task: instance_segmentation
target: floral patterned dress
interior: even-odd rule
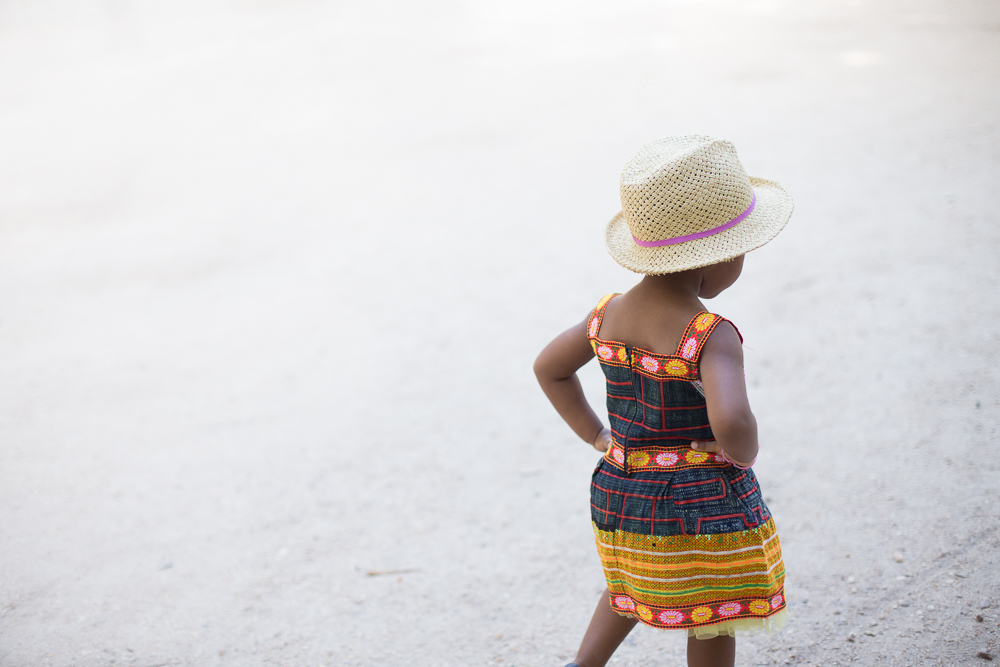
[[[607,402],[613,444],[595,470],[591,487],[591,512],[594,531],[614,610],[654,627],[686,629],[688,636],[707,638],[725,634],[779,629],[785,621],[784,569],[777,531],[752,470],[740,470],[716,455],[690,449],[691,440],[714,440],[700,383],[698,360],[703,346],[723,317],[706,312],[697,314],[688,325],[674,355],[662,355],[599,338],[602,319],[613,294],[603,297],[588,321],[587,334],[607,380]]]

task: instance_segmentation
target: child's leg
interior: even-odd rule
[[[603,667],[620,644],[634,627],[637,621],[618,615],[610,606],[610,592],[606,589],[602,595],[581,644],[575,662],[582,667]]]
[[[688,637],[687,652],[687,661],[688,667],[733,667],[735,662],[735,638],[725,635],[721,635],[711,639],[697,639],[693,637]]]

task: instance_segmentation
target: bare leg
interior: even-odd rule
[[[697,639],[693,637],[688,637],[687,652],[687,661],[688,667],[733,667],[735,662],[735,638],[725,635],[721,635],[711,639]]]
[[[617,614],[610,606],[610,592],[606,589],[602,595],[580,646],[575,662],[582,667],[603,667],[620,644],[634,627],[637,621]]]

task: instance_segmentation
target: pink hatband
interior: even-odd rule
[[[634,242],[643,247],[658,247],[676,244],[706,237],[717,234],[730,228],[747,218],[754,209],[756,201],[756,194],[752,191],[753,195],[752,200],[749,206],[745,211],[735,218],[717,227],[708,230],[687,235],[658,241],[642,241],[633,235]]]

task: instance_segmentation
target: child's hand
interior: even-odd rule
[[[612,438],[611,431],[605,428],[600,431],[592,444],[595,449],[603,454],[606,453],[613,443]]]
[[[756,455],[752,461],[746,463],[738,461],[728,456],[721,445],[716,441],[692,441],[690,446],[693,450],[715,454],[721,454],[724,460],[741,469],[746,469],[751,467],[756,461]]]
[[[721,446],[717,441],[713,440],[711,441],[692,441],[690,445],[693,450],[715,454],[723,451]]]

